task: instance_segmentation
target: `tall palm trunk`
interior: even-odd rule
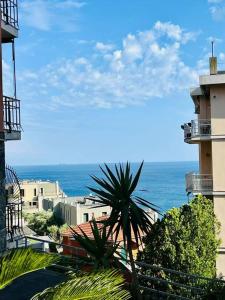
[[[130,236],[127,240],[127,248],[129,256],[131,268],[132,274],[132,287],[131,285],[132,291],[133,296],[134,294],[135,299],[139,300],[142,299],[140,291],[139,286],[138,278],[135,266],[134,257],[133,259],[132,245],[132,241]]]

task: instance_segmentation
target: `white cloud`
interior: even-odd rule
[[[26,71],[19,74],[18,79],[21,93],[28,98],[31,106],[38,104],[38,107],[45,106],[51,109],[56,109],[60,107],[66,107],[70,108],[78,106],[83,106],[104,108],[119,107],[125,107],[131,105],[141,105],[149,101],[158,97],[165,97],[172,94],[187,89],[197,81],[197,72],[193,69],[184,63],[181,57],[181,53],[184,42],[188,42],[187,35],[193,37],[194,34],[184,31],[180,26],[169,23],[157,22],[151,30],[135,33],[137,34],[129,34],[122,40],[122,46],[115,49],[99,42],[97,47],[101,49],[107,48],[107,52],[99,51],[97,58],[93,55],[86,57],[77,57],[73,59],[64,59],[56,63],[50,64],[35,72],[36,80],[32,78],[34,72]]]
[[[86,2],[80,2],[72,0],[66,0],[62,1],[56,4],[56,7],[61,8],[80,8],[86,5]]]
[[[39,30],[48,31],[52,29],[60,29],[66,31],[72,31],[77,29],[77,16],[76,11],[80,8],[87,4],[86,3],[77,1],[69,0],[61,0],[57,1],[53,0],[23,0],[21,3],[21,22],[23,22],[27,25],[34,28]]]
[[[97,42],[95,46],[96,49],[103,52],[107,52],[112,50],[114,49],[114,45],[112,44],[105,44],[101,42]]]
[[[208,2],[210,5],[209,9],[212,16],[213,20],[218,21],[223,21],[225,17],[225,1],[223,0],[208,0]]]
[[[208,0],[208,3],[220,3],[224,1],[225,0]]]

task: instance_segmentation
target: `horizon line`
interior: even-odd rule
[[[99,162],[81,163],[61,163],[43,164],[12,164],[13,167],[36,167],[55,166],[64,166],[81,165],[101,165],[106,163],[107,164],[114,165],[120,163],[125,164],[127,161],[123,161],[121,162]],[[185,161],[179,160],[181,161],[144,161],[144,164],[149,163],[155,164],[156,163],[198,163],[198,160],[183,160]],[[137,164],[143,162],[141,161],[133,161],[129,162],[128,160],[129,163],[133,164]]]

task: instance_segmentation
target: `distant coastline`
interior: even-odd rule
[[[180,206],[188,200],[185,190],[185,174],[191,171],[198,171],[198,162],[191,162],[185,161],[183,162],[153,162],[145,163],[139,187],[139,190],[147,189],[147,192],[138,192],[139,195],[152,202],[153,202],[161,208],[161,213],[173,207]],[[29,166],[14,166],[18,176],[22,180],[28,179],[29,180],[43,180],[58,181],[65,193],[69,196],[82,196],[90,194],[89,193],[88,187],[95,185],[90,177],[90,175],[102,176],[99,169],[99,164],[57,164],[59,165]],[[139,163],[132,163],[134,170]]]

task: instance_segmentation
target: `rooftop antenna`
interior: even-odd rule
[[[212,54],[211,52],[212,56],[209,59],[210,71],[210,75],[216,75],[217,73],[217,59],[218,58],[214,57],[214,45],[215,41],[213,39],[211,42],[211,50]]]
[[[214,57],[214,43],[215,43],[212,39],[211,43],[211,47],[212,57]]]

